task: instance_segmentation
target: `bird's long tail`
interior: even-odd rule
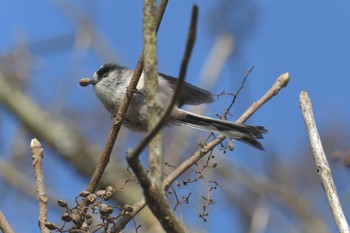
[[[263,139],[263,134],[269,132],[262,126],[254,126],[231,122],[227,121],[203,116],[186,111],[181,109],[182,113],[184,113],[182,118],[180,122],[194,128],[206,131],[212,131],[225,134],[227,136],[240,141],[260,150],[264,150],[263,146],[257,139]]]

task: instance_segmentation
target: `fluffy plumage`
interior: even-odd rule
[[[236,139],[260,150],[264,148],[258,140],[263,138],[263,134],[268,132],[263,126],[254,126],[230,122],[224,120],[216,119],[200,115],[180,109],[184,105],[198,105],[204,103],[210,103],[214,101],[213,94],[210,92],[185,82],[177,105],[173,110],[172,114],[170,115],[168,125],[179,124],[183,124],[198,129],[206,131],[212,131],[225,134],[227,136]],[[106,108],[112,115],[116,114],[122,101],[133,73],[133,71],[113,63],[109,63],[102,66],[94,73],[94,77],[90,80],[90,84],[94,85],[94,89],[96,94]],[[147,131],[147,120],[148,114],[146,101],[145,97],[147,94],[144,88],[143,74],[136,89],[142,94],[135,94],[132,99],[124,120],[124,125],[132,130],[143,131]],[[178,79],[173,77],[159,73],[158,75],[159,81],[159,87],[158,98],[161,100],[162,106],[165,110],[172,97]]]

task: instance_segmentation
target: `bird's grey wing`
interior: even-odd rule
[[[185,82],[183,85],[181,94],[178,102],[178,106],[180,107],[184,105],[198,105],[204,103],[210,103],[214,101],[214,98],[212,93],[208,91],[201,88],[195,86],[189,83]],[[160,75],[164,77],[172,87],[174,90],[176,87],[178,79],[175,78],[167,75],[161,74]]]

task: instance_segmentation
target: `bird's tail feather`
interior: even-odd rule
[[[231,122],[227,121],[203,116],[186,111],[182,110],[186,115],[180,121],[185,124],[191,127],[202,130],[207,131],[212,131],[225,134],[227,136],[240,141],[260,150],[264,150],[263,145],[256,139],[262,139],[264,134],[268,132],[263,126],[254,126]]]

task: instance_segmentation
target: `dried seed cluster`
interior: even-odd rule
[[[131,206],[127,205],[121,208],[119,207],[113,207],[105,202],[111,198],[116,189],[110,186],[103,190],[99,190],[95,193],[91,193],[87,191],[82,191],[79,195],[75,200],[76,205],[70,208],[66,201],[62,200],[58,200],[57,202],[60,207],[65,208],[65,212],[62,214],[61,219],[63,221],[63,225],[59,227],[54,223],[48,222],[44,225],[50,230],[60,232],[74,232],[79,229],[79,232],[85,233],[98,230],[107,231],[110,226],[110,224],[114,224],[121,216],[131,213],[133,210]],[[81,210],[83,209],[81,204],[84,200],[87,204],[86,211]],[[119,213],[113,216],[113,212],[118,209]]]

